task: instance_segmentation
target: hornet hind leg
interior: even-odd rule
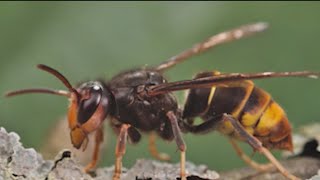
[[[201,124],[197,125],[188,124],[187,122],[182,122],[180,126],[187,131],[196,134],[205,134],[212,131],[217,130],[219,126],[222,121],[229,121],[232,125],[237,133],[251,146],[253,147],[253,149],[263,154],[271,163],[271,164],[275,166],[281,174],[287,178],[293,180],[298,180],[299,178],[293,175],[284,168],[279,162],[271,153],[267,148],[263,147],[261,142],[256,138],[247,132],[238,121],[230,115],[228,114],[224,114],[220,116],[216,116],[206,121]],[[237,147],[237,145],[232,143],[232,145],[234,145],[235,149],[242,159],[243,159],[250,164],[256,164],[252,160],[243,153],[240,148]],[[262,166],[262,170],[267,170],[271,165],[266,164],[263,168]]]
[[[271,163],[263,164],[258,163],[253,160],[243,152],[241,148],[238,145],[236,141],[232,138],[229,139],[231,144],[235,150],[238,156],[247,164],[253,168],[260,172],[264,172],[269,171],[275,166]]]
[[[230,115],[226,114],[223,115],[223,120],[230,121],[233,126],[236,132],[238,132],[241,137],[245,139],[254,149],[255,150],[263,154],[278,170],[284,176],[289,179],[294,180],[298,180],[299,178],[293,175],[284,168],[279,162],[271,153],[267,148],[263,147],[261,142],[256,138],[247,132],[242,126],[239,122],[239,121],[234,118]]]

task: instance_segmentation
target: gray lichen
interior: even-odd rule
[[[85,173],[84,174],[83,167],[70,151],[71,150],[63,150],[56,156],[54,160],[44,160],[41,155],[31,148],[24,148],[19,140],[21,138],[15,133],[7,133],[4,128],[0,128],[0,180],[14,179],[15,180],[25,179],[38,180],[38,179],[49,180],[63,179],[68,180],[78,179],[85,180],[107,180],[112,178],[114,167],[98,168],[93,176]],[[121,177],[122,180],[130,180],[134,179],[149,180],[169,180],[177,179],[179,176],[179,164],[172,164],[148,160],[139,159],[132,168],[128,169],[124,168]],[[265,173],[260,173],[248,167],[220,173],[220,178],[218,173],[210,170],[204,165],[197,166],[187,161],[186,166],[188,176],[187,180],[222,179],[261,179],[265,180],[272,179],[285,179],[277,170]],[[318,171],[320,168],[320,162],[319,158],[311,157],[298,157],[280,162],[292,173],[304,179],[320,180],[320,175]]]
[[[72,178],[73,179],[93,179],[89,175],[83,172],[83,168],[73,157],[70,151],[66,150],[62,150],[56,157],[55,162],[47,176],[47,179],[49,180],[62,179],[70,179],[71,176]]]
[[[24,148],[20,142],[20,137],[15,133],[12,132],[8,134],[4,128],[0,128],[0,179],[44,179],[50,170],[50,169],[53,164],[53,162],[43,160],[43,158],[32,148]]]
[[[154,180],[175,179],[179,177],[179,164],[172,164],[160,162],[149,160],[144,160],[142,159],[137,161],[135,165],[129,170],[125,173],[123,175],[123,179],[126,180],[131,180],[133,176],[139,179],[147,179],[152,177],[152,180]],[[219,177],[218,173],[214,171],[209,170],[206,166],[203,165],[197,166],[189,162],[186,163],[187,174],[190,174],[189,178],[194,177],[200,180],[201,179],[218,179]]]
[[[306,179],[311,178],[312,180],[316,180],[316,179],[312,177],[317,174],[319,169],[320,169],[320,160],[318,159],[313,158],[309,157],[298,157],[283,161],[281,161],[282,166],[283,165],[287,168],[289,172],[303,179]],[[276,170],[273,170],[267,173],[260,173],[253,169],[248,167],[244,167],[244,168],[237,169],[226,172],[220,173],[221,177],[222,180],[237,179],[244,179],[265,180],[275,180],[273,179],[281,180],[285,180],[286,178]]]
[[[20,137],[15,133],[7,133],[4,128],[0,128],[0,180],[15,179],[43,179],[48,180],[63,179],[67,180],[76,179],[89,180],[93,179],[100,180],[112,179],[113,167],[101,168],[96,170],[94,178],[84,172],[82,167],[69,150],[63,150],[56,156],[55,160],[44,160],[41,155],[32,148],[24,148],[20,142]],[[165,163],[149,160],[138,160],[134,166],[130,169],[123,168],[123,172],[121,176],[122,180],[143,179],[161,180],[166,179],[177,179],[179,176],[179,164],[173,164]],[[187,179],[218,179],[219,177],[218,173],[210,170],[204,165],[197,166],[188,162],[186,164],[187,173],[190,175]]]

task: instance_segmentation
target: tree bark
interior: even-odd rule
[[[68,150],[64,150],[59,153],[54,160],[44,160],[41,155],[31,148],[25,149],[20,142],[19,136],[15,133],[7,133],[4,128],[0,128],[0,180],[15,179],[43,179],[47,180],[54,179],[94,179],[99,180],[112,179],[113,167],[100,168],[90,175],[83,172],[83,168],[76,159],[73,158],[73,154]],[[131,169],[124,169],[121,175],[121,180],[143,179],[156,180],[179,179],[179,164],[172,164],[149,160],[139,159]],[[229,171],[218,174],[216,171],[210,170],[204,165],[195,165],[187,161],[186,167],[188,175],[188,180],[219,179],[253,179],[257,180],[261,179],[265,180],[272,179],[284,179],[284,177],[276,171],[261,174],[250,168],[242,168]],[[313,177],[312,180],[320,179],[320,176],[315,176],[320,168],[320,162],[318,158],[300,157],[282,161],[282,164],[292,173],[304,179]]]

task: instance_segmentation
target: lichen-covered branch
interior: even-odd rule
[[[303,179],[308,179],[312,177],[317,174],[319,169],[320,169],[320,160],[318,159],[313,158],[309,157],[296,157],[298,158],[294,158],[287,160],[281,161],[282,164],[293,174]],[[221,179],[221,180],[240,179],[238,180],[243,179],[250,180],[248,179],[261,180],[285,180],[284,176],[277,171],[275,170],[272,171],[267,173],[260,173],[253,169],[248,167],[244,167],[246,168],[242,168],[229,171],[220,173]],[[318,176],[318,180],[320,179],[320,176]],[[316,177],[314,177],[314,180],[316,180]]]
[[[31,148],[27,149],[23,147],[19,140],[19,136],[15,133],[7,133],[4,128],[0,128],[0,180],[15,179],[44,179],[48,180],[55,179],[88,179],[105,180],[112,179],[113,167],[101,168],[97,169],[95,173],[91,175],[84,173],[83,168],[73,156],[69,150],[63,150],[56,156],[55,160],[43,160],[42,156],[33,149]],[[148,179],[152,178],[153,180],[176,179],[179,175],[179,164],[160,163],[160,162],[148,160],[138,160],[134,166],[130,169],[124,169],[121,179],[125,180],[140,179]],[[188,162],[186,165],[186,169],[190,175],[188,179],[218,179],[219,175],[215,171],[211,171],[205,165],[197,166]]]
[[[63,150],[58,154],[54,160],[44,160],[41,155],[31,148],[25,149],[20,142],[19,136],[15,133],[7,133],[4,128],[0,128],[0,180],[15,179],[41,179],[45,180],[58,179],[82,179],[89,180],[93,179],[100,180],[112,179],[113,167],[98,168],[95,173],[90,175],[83,172],[83,168],[73,156],[69,150]],[[125,180],[140,179],[164,180],[177,179],[179,176],[179,164],[172,164],[149,160],[144,160],[142,159],[137,161],[133,167],[129,169],[124,168],[121,179]],[[197,166],[188,162],[186,165],[188,176],[188,180],[219,179],[262,179],[266,180],[271,179],[283,179],[283,177],[276,171],[260,174],[250,168],[244,168],[220,173],[220,177],[217,172],[210,170],[204,165]],[[289,171],[298,176],[304,178],[309,178],[316,174],[320,166],[320,161],[315,158],[300,157],[281,162],[288,168]],[[316,176],[311,179],[316,180]]]

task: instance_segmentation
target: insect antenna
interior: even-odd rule
[[[10,91],[5,94],[6,97],[9,97],[18,95],[34,93],[39,93],[52,94],[59,95],[63,96],[70,97],[70,93],[66,91],[62,90],[56,90],[41,88],[31,88],[29,89],[22,89],[14,91]]]
[[[55,90],[44,88],[38,88],[22,89],[14,91],[7,92],[4,96],[8,97],[25,94],[34,93],[39,93],[52,94],[70,97],[72,95],[69,93],[74,93],[78,99],[80,96],[80,95],[75,88],[72,87],[72,86],[65,76],[64,77],[61,73],[54,69],[48,66],[42,64],[38,64],[37,67],[38,68],[41,70],[45,71],[53,75],[57,78],[68,88],[69,92],[62,90]]]

